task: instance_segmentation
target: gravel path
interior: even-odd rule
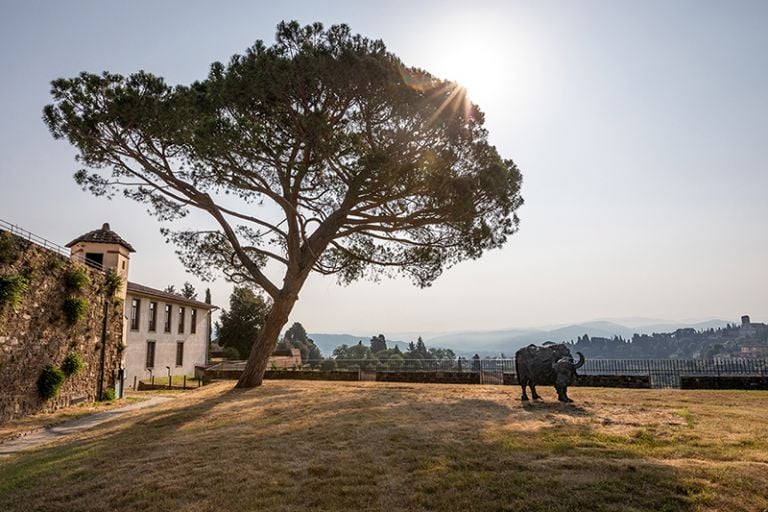
[[[110,420],[132,410],[142,409],[173,400],[173,398],[159,396],[155,396],[150,399],[107,411],[99,412],[88,416],[65,422],[49,428],[42,429],[21,437],[0,443],[0,457],[11,455],[47,444],[66,436],[87,430],[95,426]]]

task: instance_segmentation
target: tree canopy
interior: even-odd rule
[[[165,292],[174,294],[179,295],[187,299],[196,300],[198,295],[196,290],[192,284],[187,281],[185,281],[180,291],[176,291],[175,285],[172,284],[167,286],[164,290]]]
[[[143,71],[129,75],[81,73],[78,77],[52,81],[53,103],[44,108],[44,118],[55,138],[65,138],[77,148],[83,168],[74,175],[78,183],[96,195],[111,196],[120,189],[126,197],[145,203],[161,221],[178,220],[194,208],[208,213],[215,227],[164,231],[189,270],[206,280],[220,272],[237,284],[247,283],[262,288],[274,303],[238,386],[260,385],[269,355],[309,273],[334,274],[342,284],[364,277],[377,278],[400,271],[420,286],[429,286],[446,267],[502,245],[517,229],[521,176],[512,160],[502,158],[488,140],[483,114],[458,84],[439,79],[422,70],[407,67],[379,41],[352,34],[347,26],[300,25],[294,22],[278,24],[275,44],[267,46],[261,41],[225,64],[214,62],[206,79],[187,85],[168,86],[162,78]]]
[[[298,322],[294,322],[290,328],[285,331],[282,343],[277,346],[280,348],[299,348],[301,355],[302,363],[308,363],[313,367],[318,365],[322,358],[322,353],[313,340],[309,338],[305,329],[302,324]]]
[[[230,297],[228,310],[222,310],[219,322],[217,322],[218,344],[224,348],[231,347],[237,350],[240,358],[244,358],[250,353],[252,346],[264,324],[269,311],[269,303],[261,295],[246,287],[235,287]]]
[[[387,350],[386,337],[382,334],[376,335],[378,336],[373,336],[370,341],[370,345],[371,351],[375,354]]]

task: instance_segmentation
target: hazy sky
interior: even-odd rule
[[[131,73],[143,68],[176,84],[204,78],[212,61],[225,60],[261,39],[270,44],[279,20],[349,24],[354,32],[380,39],[406,63],[467,85],[472,99],[486,112],[490,137],[503,156],[513,158],[524,174],[521,228],[505,248],[450,269],[429,289],[420,290],[403,279],[338,287],[333,278],[310,277],[292,316],[311,332],[420,332],[521,327],[612,317],[641,316],[667,319],[720,318],[733,321],[746,312],[756,321],[768,321],[768,33],[768,2],[616,2],[408,1],[292,2],[90,1],[44,2],[3,0],[0,11],[0,217],[62,244],[107,222],[137,249],[131,261],[131,280],[159,288],[189,280],[201,290],[207,285],[187,274],[143,206],[121,198],[110,201],[82,192],[72,179],[75,151],[65,142],[52,139],[41,119],[41,107],[50,102],[49,81],[84,71]],[[226,307],[232,286],[222,280],[211,284],[214,302]]]

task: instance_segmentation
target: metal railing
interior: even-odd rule
[[[243,371],[246,365],[246,361],[223,361],[218,363],[215,363],[205,368],[206,371]]]
[[[680,388],[681,377],[720,376],[761,376],[768,377],[768,359],[736,358],[722,359],[587,359],[583,367],[577,371],[582,375],[649,376],[653,388]],[[516,374],[514,359],[470,359],[421,360],[417,359],[400,359],[381,361],[374,359],[351,360],[347,359],[325,360],[311,360],[292,368],[267,368],[288,371],[314,369],[331,369],[341,371],[371,371],[434,372],[444,371],[461,372],[480,372],[484,374]],[[245,367],[245,361],[229,361],[221,363],[222,369],[241,370]]]
[[[105,267],[97,262],[90,260],[86,260],[83,255],[71,255],[70,249],[37,235],[16,225],[10,223],[0,218],[0,232],[6,231],[23,240],[27,241],[45,249],[54,252],[63,257],[86,265],[99,271],[104,272],[108,271]]]
[[[738,358],[724,358],[720,359],[588,359],[585,365],[578,372],[587,375],[646,375],[650,377],[652,388],[680,388],[681,377],[722,376],[768,376],[768,359]]]

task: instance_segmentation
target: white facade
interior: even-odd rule
[[[209,315],[214,306],[128,281],[130,256],[134,249],[105,223],[101,228],[84,234],[67,244],[71,251],[71,258],[103,270],[114,270],[122,279],[122,284],[115,295],[124,298],[125,316],[122,338],[125,348],[123,352],[123,363],[126,387],[133,387],[135,380],[148,380],[151,376],[160,377],[167,376],[169,368],[171,375],[193,375],[195,366],[207,363]],[[165,317],[166,308],[170,309],[170,322],[166,326]],[[152,318],[152,307],[155,311],[153,323]]]
[[[126,381],[126,387],[132,387],[135,380],[149,380],[150,376],[167,377],[169,368],[172,375],[193,375],[195,366],[207,363],[208,317],[213,306],[129,282],[125,304],[125,336],[126,347],[123,353]],[[166,310],[170,316],[166,319]]]

